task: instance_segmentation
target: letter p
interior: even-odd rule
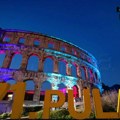
[[[64,104],[65,100],[65,96],[64,95],[61,91],[57,90],[48,90],[45,92],[45,96],[44,105],[42,119],[49,119],[50,109],[50,108],[55,107],[60,107]],[[52,102],[52,95],[58,95],[59,97],[59,101],[55,102],[57,103]]]

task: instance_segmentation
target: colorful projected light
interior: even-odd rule
[[[52,91],[53,90],[59,90],[66,94],[68,89],[73,89],[74,91],[74,97],[77,97],[82,98],[82,92],[83,88],[88,88],[92,89],[96,87],[97,89],[98,87],[102,93],[102,87],[100,73],[98,69],[97,62],[95,58],[88,52],[84,50],[73,44],[61,39],[50,36],[44,35],[40,33],[29,32],[25,31],[15,30],[0,30],[0,57],[5,55],[4,59],[0,59],[1,64],[0,67],[0,82],[5,82],[9,80],[9,79],[13,79],[17,82],[23,81],[24,82],[28,80],[32,80],[34,84],[33,96],[32,100],[38,103],[39,103],[40,99],[40,90],[42,94],[43,93],[45,92],[41,90],[42,83],[43,84],[46,80],[50,83]],[[12,61],[16,55],[16,54],[21,55],[21,62],[19,58],[16,62],[11,65],[16,64],[18,60],[19,61],[17,67],[14,67],[14,69],[10,66]],[[52,66],[49,66],[49,64],[45,63],[48,58],[53,62]],[[32,61],[32,57],[36,57],[36,58],[33,62],[32,66],[28,66],[30,60],[31,61]],[[53,68],[52,72],[48,70],[46,71],[44,70],[45,66],[45,64],[47,64],[47,68]],[[61,65],[60,62],[64,64],[64,68],[60,69]],[[34,66],[37,66],[36,69],[33,69]],[[59,71],[65,71],[64,74]]]

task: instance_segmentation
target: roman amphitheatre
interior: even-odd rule
[[[0,32],[0,82],[2,83],[6,82],[11,84],[19,82],[26,82],[31,81],[31,84],[27,86],[30,89],[32,84],[33,88],[32,90],[26,89],[25,97],[25,101],[24,105],[28,106],[33,105],[40,105],[41,103],[44,99],[45,91],[49,89],[52,90],[59,90],[65,94],[67,97],[67,90],[69,89],[73,89],[74,93],[74,97],[76,101],[77,100],[82,99],[83,91],[84,88],[88,88],[92,91],[93,88],[98,88],[102,92],[101,76],[97,65],[97,61],[95,57],[91,54],[85,50],[71,43],[61,39],[39,33],[19,30],[15,30],[11,29],[9,30],[5,29],[1,29]],[[4,107],[4,104],[9,104],[9,102],[13,99],[12,97],[13,93],[10,89],[3,100],[2,106]],[[57,96],[54,95],[52,99],[57,101]],[[14,81],[13,83],[9,81]]]

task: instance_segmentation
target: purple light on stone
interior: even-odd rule
[[[19,52],[15,52],[15,54],[22,54]]]
[[[4,54],[5,52],[2,50],[0,50],[0,54]]]
[[[15,70],[7,69],[3,68],[0,68],[0,72],[8,72],[17,71]]]
[[[10,42],[10,38],[8,37],[4,37],[3,41],[6,42]]]
[[[10,44],[0,44],[0,49],[5,50],[17,50],[18,51],[21,47],[22,49],[22,45]]]
[[[60,89],[61,92],[65,94],[66,94],[66,88],[62,88],[64,89]]]

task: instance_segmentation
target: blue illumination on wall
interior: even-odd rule
[[[100,91],[101,94],[104,90],[102,87],[102,84],[98,84],[94,83],[94,84]]]
[[[77,60],[80,64],[84,64],[86,66],[87,65],[91,67],[95,72],[96,70],[96,74],[97,72],[99,79],[100,77],[100,73],[96,65],[96,67],[95,67],[89,63],[85,61],[80,58],[78,58],[69,54],[64,53],[57,51],[49,49],[45,49],[45,52],[49,53],[50,55],[61,56],[62,58],[66,57],[64,58],[69,59],[73,62],[76,62]]]
[[[66,75],[66,65],[64,61],[59,61],[58,65],[59,71],[60,74],[65,75]]]
[[[59,89],[59,84],[62,83],[66,86],[70,88],[71,88],[75,85],[77,84],[77,80],[79,79],[71,76],[67,76],[59,74],[53,73],[45,73],[45,74],[47,77],[47,81],[48,81],[53,85],[52,88],[52,89],[56,90]]]
[[[97,61],[95,57],[87,51],[83,49],[72,43],[65,40],[61,39],[57,37],[51,36],[47,36],[50,37],[51,37],[64,42],[76,47],[85,53],[93,59],[95,60],[93,61]]]

